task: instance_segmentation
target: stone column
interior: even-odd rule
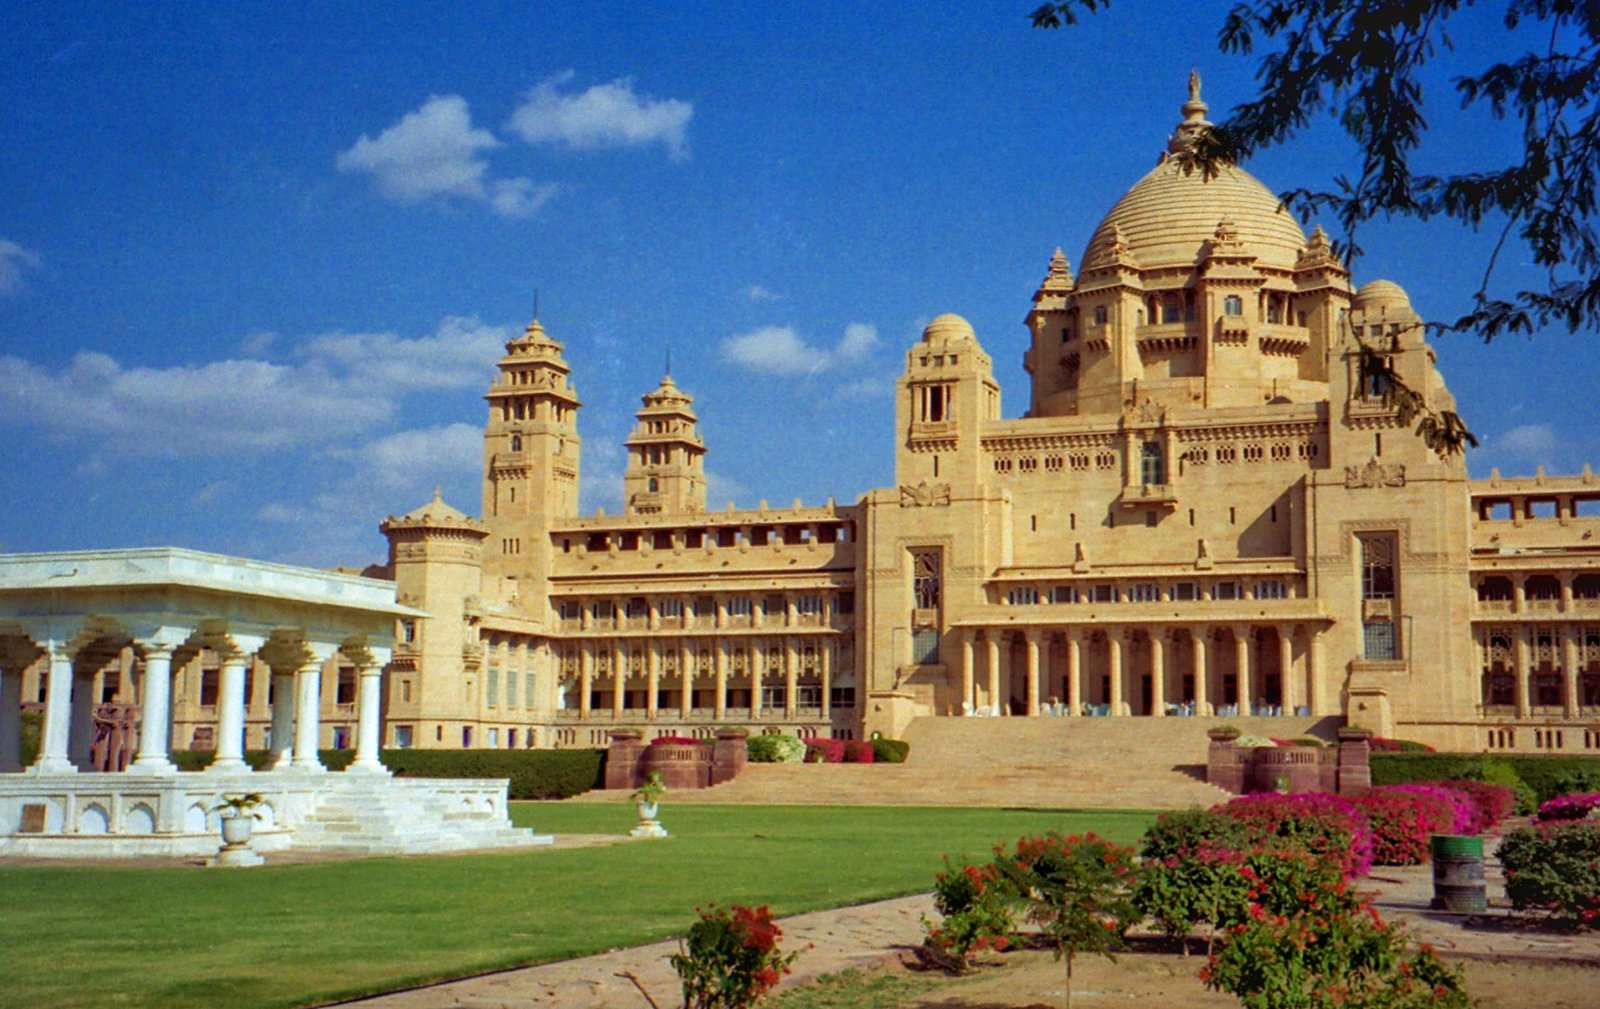
[[[961,701],[960,708],[962,714],[968,714],[976,705],[974,698],[974,643],[970,632],[964,630],[959,632],[960,640]]]
[[[752,719],[758,718],[762,709],[761,686],[764,671],[763,666],[766,656],[766,645],[755,639],[750,639],[747,651],[747,666],[749,674],[750,694],[750,715]]]
[[[1564,715],[1567,719],[1575,719],[1579,717],[1578,693],[1578,645],[1578,635],[1581,629],[1576,625],[1567,625],[1562,628],[1563,699]],[[1564,581],[1564,591],[1570,590],[1570,585]]]
[[[1298,695],[1292,675],[1292,625],[1280,625],[1276,627],[1279,642],[1280,690],[1279,703],[1286,714],[1293,714],[1294,708],[1298,702]]]
[[[215,758],[208,771],[243,771],[249,769],[243,758],[244,746],[245,699],[245,669],[250,657],[236,650],[223,654],[219,680],[219,692],[217,709],[218,723]]]
[[[717,638],[713,643],[714,685],[714,719],[720,722],[726,719],[727,702],[728,643],[725,639]],[[721,610],[719,602],[719,615]]]
[[[1068,630],[1066,637],[1067,687],[1067,701],[1070,717],[1079,717],[1082,713],[1082,639],[1076,631]]]
[[[1121,632],[1114,629],[1108,631],[1108,664],[1110,695],[1108,699],[1110,716],[1123,716],[1123,672],[1125,640]]]
[[[171,714],[172,645],[139,642],[140,649],[143,653],[143,680],[141,684],[141,721],[139,750],[128,770],[152,773],[172,773],[176,771],[169,754]],[[52,653],[51,683],[48,701],[54,704],[57,692],[56,669],[56,654]]]
[[[1573,585],[1574,573],[1566,572],[1558,576],[1559,580],[1560,611],[1564,613],[1573,612]]]
[[[319,757],[322,674],[322,666],[333,650],[329,649],[325,652],[320,650],[302,664],[296,676],[298,690],[296,698],[294,746],[292,766],[295,770],[309,772],[322,772],[326,770]]]
[[[1236,649],[1236,679],[1240,703],[1240,715],[1246,715],[1253,713],[1254,695],[1251,672],[1250,627],[1237,625],[1232,628]]]
[[[1525,583],[1526,576],[1522,574],[1513,574],[1512,578],[1513,586],[1513,612],[1520,614],[1527,611]]]
[[[1306,704],[1311,714],[1316,715],[1322,711],[1319,695],[1319,689],[1322,681],[1320,632],[1312,627],[1306,626]]]
[[[95,689],[96,676],[92,669],[86,672],[75,669],[72,679],[72,690],[69,735],[69,758],[75,767],[82,771],[93,771],[92,746],[94,735],[94,713],[97,699]]]
[[[21,667],[14,670],[0,669],[0,773],[13,773],[21,770],[20,755],[21,696],[23,673]]]
[[[358,666],[358,716],[356,753],[349,770],[366,773],[388,774],[380,759],[381,737],[381,700],[383,659],[375,655]]]
[[[818,659],[820,682],[820,693],[821,717],[825,720],[831,719],[831,686],[833,641],[824,639],[818,648]],[[968,659],[970,660],[970,642]]]
[[[656,641],[647,639],[644,643],[647,687],[646,716],[647,720],[656,720],[659,710],[659,698],[661,657]]]
[[[579,644],[579,687],[578,710],[580,720],[588,720],[590,715],[593,669],[593,642],[584,641]]]
[[[1030,630],[1025,633],[1026,693],[1026,713],[1030,716],[1038,716],[1040,712],[1040,681],[1039,658],[1040,644],[1037,631]]]
[[[1515,698],[1516,716],[1522,720],[1530,716],[1529,654],[1528,627],[1520,625],[1514,627],[1515,635],[1514,663],[1515,667]]]
[[[1165,717],[1165,667],[1166,633],[1164,628],[1157,627],[1150,631],[1151,653],[1151,675],[1152,687],[1150,716]]]
[[[687,641],[680,640],[678,644],[678,664],[680,679],[680,718],[686,722],[691,719],[693,707],[693,688],[697,663],[697,653]]]
[[[784,643],[785,683],[785,716],[793,719],[797,713],[798,657],[796,644],[793,638],[787,638]]]
[[[280,672],[280,666],[271,666],[271,694],[272,698],[271,723],[271,757],[269,767],[273,770],[287,769],[293,761],[293,729],[297,704],[295,693],[295,678],[293,672]]]
[[[614,720],[621,720],[624,713],[625,689],[628,672],[628,657],[626,649],[620,643],[614,643],[612,648],[613,678],[613,687],[612,710]]]
[[[1195,714],[1199,716],[1210,716],[1212,711],[1208,696],[1208,653],[1210,638],[1207,628],[1191,628],[1191,634],[1193,645],[1193,670]]]
[[[989,706],[995,715],[1004,714],[1004,707],[1000,700],[1000,675],[999,671],[1000,651],[997,631],[985,631]]]

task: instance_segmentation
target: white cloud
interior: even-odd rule
[[[1530,472],[1539,466],[1554,467],[1562,447],[1550,424],[1527,424],[1511,428],[1500,435],[1487,439],[1480,460],[1484,459],[1493,466],[1515,472]]]
[[[559,188],[551,184],[538,185],[526,178],[489,179],[487,163],[480,154],[503,145],[489,130],[473,127],[468,103],[458,95],[431,96],[418,110],[408,113],[374,139],[363,134],[352,147],[338,155],[336,162],[339,171],[369,173],[382,194],[401,202],[414,203],[437,197],[454,197],[485,203],[503,216],[526,217],[554,196]]]
[[[895,387],[895,378],[891,376],[868,376],[841,384],[833,391],[837,399],[869,399],[891,394]]]
[[[839,364],[856,362],[864,358],[879,343],[875,327],[862,323],[850,323],[835,347],[829,349],[808,344],[792,327],[768,326],[724,339],[721,344],[722,358],[728,362],[759,372],[778,375],[813,374],[827,370]]]
[[[25,268],[37,268],[41,262],[40,255],[10,240],[0,238],[0,296],[13,294],[21,290],[24,285],[23,274]]]
[[[244,358],[158,368],[125,365],[103,353],[81,352],[65,367],[54,371],[15,357],[0,355],[0,419],[35,426],[56,438],[92,445],[96,455],[191,457],[259,453],[340,443],[390,424],[398,414],[402,397],[417,391],[478,388],[487,383],[510,329],[485,326],[471,319],[445,318],[433,335],[410,340],[390,334],[333,334],[305,340],[291,365]]]
[[[483,467],[483,428],[463,423],[454,423],[447,426],[401,431],[372,440],[349,452],[359,466],[351,478],[363,501],[372,501],[368,491],[382,491],[381,500],[417,498],[416,504],[422,504],[434,487],[449,483],[464,475],[477,475]],[[455,505],[470,514],[477,510],[477,501],[459,501]]]
[[[768,302],[780,300],[782,296],[760,284],[753,284],[743,290],[744,295],[748,300],[756,302]]]
[[[675,161],[688,157],[687,128],[694,111],[691,103],[676,99],[656,99],[635,93],[632,78],[622,78],[575,93],[562,93],[561,88],[575,76],[569,71],[544,81],[531,90],[511,118],[507,127],[530,144],[548,143],[564,145],[572,150],[585,150],[662,144]]]

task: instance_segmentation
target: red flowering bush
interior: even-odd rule
[[[1436,752],[1433,746],[1409,740],[1398,740],[1372,736],[1369,740],[1369,746],[1372,752],[1384,752],[1388,753],[1401,752]]]
[[[969,864],[954,866],[946,858],[944,870],[935,875],[934,904],[942,919],[936,924],[924,917],[925,949],[931,959],[952,972],[965,973],[973,966],[976,955],[985,950],[1003,951],[1011,945],[1014,926],[1013,904],[1017,895],[995,865],[978,866]]]
[[[1141,873],[1135,851],[1091,834],[1063,836],[1052,832],[1044,836],[1018,839],[1013,853],[997,848],[995,865],[1023,901],[1027,916],[1055,946],[1057,958],[1066,961],[1067,1003],[1070,1007],[1074,957],[1081,951],[1109,956],[1126,947],[1125,932],[1142,917],[1132,898]]]
[[[1336,860],[1347,878],[1365,875],[1373,861],[1373,837],[1365,816],[1354,804],[1344,798],[1321,792],[1287,794],[1261,793],[1236,798],[1212,809],[1239,822],[1247,829],[1253,844],[1266,847],[1296,846],[1317,858],[1326,857]]]
[[[1507,895],[1515,908],[1544,910],[1560,923],[1587,928],[1600,928],[1600,821],[1570,820],[1537,824],[1511,831],[1504,837],[1498,851],[1505,873]]]
[[[1207,952],[1211,951],[1212,934],[1231,909],[1244,905],[1250,882],[1241,872],[1246,857],[1242,851],[1202,842],[1192,848],[1157,860],[1146,860],[1133,899],[1143,915],[1153,919],[1169,938],[1184,936],[1200,925],[1208,925]]]
[[[1449,809],[1448,828],[1439,832],[1460,835],[1475,834],[1473,829],[1478,817],[1475,801],[1468,793],[1443,783],[1403,783],[1384,787],[1394,791],[1413,794]]]
[[[1590,792],[1558,796],[1540,805],[1535,819],[1540,822],[1582,820],[1589,816],[1592,810],[1600,807],[1600,792]]]
[[[709,745],[709,741],[684,736],[668,735],[654,738],[650,741],[650,745]]]
[[[1481,834],[1496,827],[1515,811],[1516,789],[1509,785],[1480,781],[1459,779],[1446,781],[1441,784],[1468,796],[1473,802],[1475,809],[1475,818],[1464,834]]]
[[[698,911],[699,919],[690,929],[679,952],[669,960],[682,981],[685,1009],[746,1009],[777,985],[782,975],[790,973],[797,953],[781,954],[777,948],[782,932],[765,905],[755,909],[734,905],[726,910],[714,906]]]
[[[1419,865],[1430,861],[1430,835],[1454,833],[1456,809],[1441,796],[1406,790],[1400,787],[1383,787],[1369,790],[1350,798],[1366,816],[1373,837],[1373,860],[1378,865]]]
[[[841,763],[844,759],[846,744],[843,740],[815,737],[802,737],[801,741],[806,745],[805,763]]]
[[[875,752],[871,741],[861,740],[857,741],[845,741],[843,756],[844,762],[869,764],[875,762]]]

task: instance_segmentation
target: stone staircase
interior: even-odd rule
[[[338,774],[329,775],[314,812],[294,829],[293,849],[366,854],[412,854],[514,847],[551,843],[551,838],[528,829],[511,827],[504,810],[504,782],[420,780]]]
[[[1311,734],[1332,739],[1338,720],[1310,718],[923,718],[915,719],[904,735],[911,747],[908,762],[898,765],[856,765],[750,764],[737,779],[704,791],[673,791],[670,802],[1093,808],[1181,808],[1193,805],[1209,806],[1228,797],[1226,792],[1204,783],[1208,728],[1226,723],[1252,734],[1283,738]]]

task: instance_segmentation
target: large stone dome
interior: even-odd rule
[[[1208,181],[1198,169],[1186,174],[1178,159],[1167,158],[1134,185],[1109,211],[1093,233],[1083,261],[1092,262],[1095,251],[1111,241],[1118,228],[1128,253],[1141,269],[1195,265],[1223,219],[1231,222],[1244,249],[1257,256],[1260,264],[1292,270],[1306,243],[1306,237],[1291,213],[1280,208],[1279,199],[1255,178],[1237,167],[1226,167]]]

